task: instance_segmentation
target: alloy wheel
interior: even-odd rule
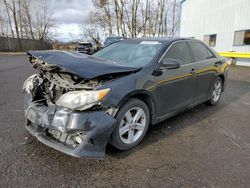
[[[217,102],[219,99],[221,95],[222,89],[222,85],[220,81],[219,80],[215,83],[214,88],[212,95],[212,98],[214,102]]]
[[[143,109],[139,107],[136,107],[129,109],[125,114],[122,119],[119,126],[119,134],[120,138],[124,143],[128,144],[132,144],[136,142],[142,135],[146,126],[146,115]]]

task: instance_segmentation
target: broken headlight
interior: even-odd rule
[[[81,110],[79,111],[85,110],[94,106],[95,105],[99,104],[99,103],[107,94],[110,90],[111,89],[102,89],[104,90],[90,91],[76,91],[68,92],[64,94],[56,101],[56,105],[69,108],[75,110]]]
[[[27,79],[25,81],[23,85],[23,90],[29,94],[31,94],[31,92],[34,87],[35,80],[37,79],[37,74],[35,74],[31,76]]]

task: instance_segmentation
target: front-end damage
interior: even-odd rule
[[[43,103],[34,101],[31,95],[27,94],[25,99],[26,105],[25,115],[27,119],[26,126],[27,131],[37,138],[41,142],[55,149],[67,154],[77,157],[88,157],[103,158],[105,155],[105,151],[107,142],[114,128],[115,119],[103,110],[82,112],[72,110],[68,108],[59,107],[55,105],[48,106]]]
[[[76,157],[88,157],[103,158],[105,154],[106,145],[112,132],[113,133],[115,121],[114,116],[117,111],[117,107],[113,106],[102,106],[102,98],[108,93],[110,89],[99,90],[97,89],[105,83],[129,73],[122,73],[97,77],[90,79],[86,79],[76,75],[53,64],[48,64],[48,63],[30,55],[30,62],[39,72],[26,80],[24,84],[24,90],[26,91],[25,102],[25,115],[27,120],[26,127],[29,133],[36,137],[41,142],[57,150]]]

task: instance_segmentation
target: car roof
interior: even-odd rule
[[[151,41],[156,41],[158,42],[167,44],[172,43],[177,41],[186,40],[198,41],[197,39],[191,38],[174,37],[173,37],[151,37],[147,38],[130,38],[124,41],[125,42],[136,42]]]
[[[114,36],[116,37],[107,37],[107,39],[120,39],[125,38],[127,37],[118,36]]]

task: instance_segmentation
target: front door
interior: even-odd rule
[[[169,49],[166,54],[163,58],[162,62],[164,62],[164,59],[174,59],[180,62],[181,66],[176,69],[171,69],[163,71],[161,75],[157,77],[157,116],[160,117],[165,115],[190,104],[194,102],[194,93],[196,85],[195,73],[195,69],[194,64],[191,63],[191,58],[190,54],[189,49],[185,41],[178,41],[173,44]]]

